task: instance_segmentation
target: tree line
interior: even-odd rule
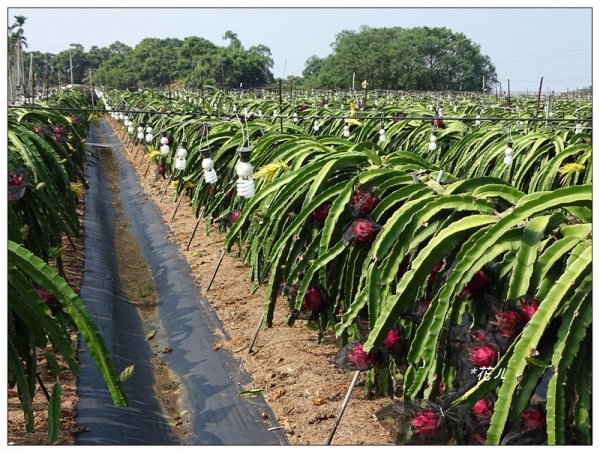
[[[73,84],[89,84],[91,75],[93,83],[122,89],[159,88],[173,85],[197,88],[209,85],[225,89],[262,87],[274,83],[273,60],[269,47],[262,44],[245,49],[235,32],[227,31],[223,37],[227,45],[219,46],[204,38],[193,36],[182,39],[172,38],[146,38],[133,47],[117,41],[106,47],[92,46],[87,52],[81,44],[71,43],[69,48],[55,54],[36,51],[26,52],[27,43],[23,31],[24,17],[20,16],[9,30],[9,63],[16,68],[24,86],[30,86],[26,76],[35,77],[38,87]],[[489,90],[497,81],[495,68],[488,56],[482,54],[479,46],[461,33],[455,33],[445,27],[391,28],[372,28],[364,26],[357,31],[344,30],[337,34],[330,54],[323,58],[314,55],[306,60],[302,76],[289,76],[287,80],[299,88],[360,89],[362,80],[367,80],[369,88],[401,90],[433,90],[476,91]]]
[[[271,71],[273,64],[270,49],[262,44],[245,49],[235,33],[228,30],[222,38],[230,40],[227,46],[218,46],[205,39],[194,36],[182,39],[170,38],[145,38],[133,48],[117,40],[106,47],[93,46],[86,52],[83,46],[76,43],[70,44],[69,48],[56,54],[37,52],[25,53],[23,59],[28,66],[32,54],[32,65],[38,79],[51,86],[68,84],[89,84],[90,69],[94,83],[122,89],[143,88],[159,88],[180,81],[187,86],[199,87],[203,84],[226,88],[239,87],[257,87],[273,82],[273,75]]]
[[[445,27],[389,28],[372,28],[364,26],[357,31],[344,30],[337,34],[332,53],[323,58],[312,56],[306,62],[303,75],[306,86],[324,88],[351,87],[353,78],[358,81],[367,80],[370,86],[382,89],[407,90],[429,90],[476,91],[489,90],[497,81],[496,70],[489,57],[481,53],[480,46],[469,39],[462,33],[456,33]]]

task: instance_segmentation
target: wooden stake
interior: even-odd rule
[[[195,235],[201,221],[202,215],[202,213],[200,213],[197,220],[192,233],[186,247],[186,250],[190,251],[189,250],[191,243]]]
[[[210,280],[206,290],[206,293],[208,293],[216,276],[224,257],[226,252],[226,250],[223,250],[213,274]]]
[[[144,176],[145,177],[146,177],[149,170],[150,166],[152,162],[151,163],[151,159],[149,159],[148,165],[145,171]]]
[[[171,221],[173,221],[180,205],[185,194],[185,189],[183,189],[181,193],[178,201],[174,211],[171,218]]]
[[[251,353],[261,328],[264,320],[264,310],[261,315],[261,317],[257,326],[254,334],[251,341],[248,349],[248,353]]]
[[[159,201],[162,202],[162,201],[167,190],[172,180],[174,173],[171,173],[163,191],[162,195]]]

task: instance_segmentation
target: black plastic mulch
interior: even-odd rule
[[[276,420],[261,394],[247,398],[238,396],[251,379],[227,349],[214,350],[213,345],[227,335],[208,302],[200,297],[187,262],[179,253],[177,245],[165,239],[169,231],[157,206],[144,198],[137,173],[123,155],[123,147],[103,118],[97,126],[92,126],[87,141],[111,146],[91,147],[92,154],[84,171],[90,185],[85,197],[85,267],[81,295],[101,331],[119,370],[133,363],[136,367],[135,375],[124,384],[130,407],[117,409],[113,406],[105,384],[87,352],[80,353],[79,402],[77,412],[77,425],[87,430],[78,435],[77,444],[163,445],[179,443],[161,411],[160,404],[152,389],[153,378],[151,360],[153,353],[146,340],[142,322],[136,308],[130,304],[119,282],[114,245],[114,213],[111,193],[98,158],[99,153],[112,152],[120,170],[119,191],[123,211],[127,215],[131,233],[138,242],[152,272],[159,296],[158,315],[160,325],[172,351],[164,355],[163,359],[180,380],[191,417],[189,445],[280,445],[288,443],[280,429],[268,430]]]

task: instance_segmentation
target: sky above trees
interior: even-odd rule
[[[15,14],[27,16],[25,28],[30,50],[58,52],[67,48],[70,43],[80,43],[87,51],[93,45],[101,47],[119,41],[133,47],[144,38],[180,38],[198,36],[221,46],[228,44],[222,38],[227,29],[234,31],[247,48],[261,44],[269,46],[274,63],[273,73],[276,78],[302,74],[307,59],[313,55],[323,58],[329,54],[336,35],[343,30],[357,30],[363,25],[374,27],[447,27],[454,32],[463,33],[474,42],[480,45],[482,54],[489,56],[497,71],[499,81],[505,83],[510,77],[512,90],[536,90],[540,77],[544,75],[545,86],[558,91],[591,85],[592,20],[590,8],[343,8],[235,8],[231,9],[213,8],[141,8],[137,9],[115,8],[96,9],[90,8],[67,9],[47,8],[8,8],[8,23]],[[48,23],[53,25],[52,33],[48,33]]]

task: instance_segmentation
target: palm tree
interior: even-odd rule
[[[17,15],[19,16],[14,16],[15,22],[8,27],[9,35],[9,50],[13,55],[13,64],[16,69],[16,74],[13,74],[13,90],[18,86],[23,87],[23,64],[21,56],[22,54],[22,49],[28,47],[26,37],[25,39],[23,26],[27,18],[24,16]]]

